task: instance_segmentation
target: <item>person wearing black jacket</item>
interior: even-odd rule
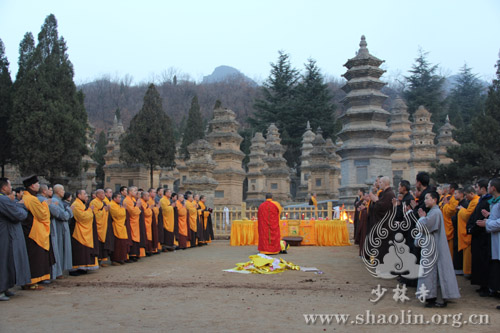
[[[396,221],[404,221],[404,217],[403,206],[405,206],[410,207],[411,203],[414,199],[413,195],[410,192],[410,182],[406,180],[402,180],[399,184],[398,191],[398,199],[396,216],[395,217]]]
[[[487,192],[488,180],[484,179],[480,179],[475,186],[477,194],[481,196],[481,197],[473,213],[469,219],[466,227],[467,233],[472,235],[471,245],[472,257],[472,265],[471,284],[481,286],[477,290],[481,297],[486,297],[491,295],[488,289],[489,265],[489,261],[491,260],[491,235],[486,232],[485,228],[477,225],[475,221],[484,219],[482,212],[483,209],[489,212],[490,208],[489,200],[493,197]]]

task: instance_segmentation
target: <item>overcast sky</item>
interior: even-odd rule
[[[488,82],[493,78],[500,48],[500,0],[421,0],[417,1],[391,0],[336,1],[332,0],[219,0],[142,0],[89,0],[81,1],[59,0],[0,0],[0,38],[4,42],[13,80],[17,71],[18,47],[25,33],[29,31],[36,37],[47,15],[52,13],[57,17],[59,35],[64,37],[67,42],[69,56],[74,66],[76,83],[83,83],[104,75],[115,77],[132,76],[135,83],[145,82],[169,68],[175,68],[199,82],[204,75],[209,75],[218,65],[228,65],[238,69],[248,76],[260,82],[269,76],[270,62],[276,62],[278,49],[289,53],[294,66],[301,69],[308,58],[314,58],[325,75],[339,77],[346,71],[343,65],[357,51],[361,35],[365,34],[370,53],[386,61],[384,67],[388,72],[382,77],[388,80],[400,74],[406,75],[418,53],[419,47],[428,52],[431,63],[440,65],[444,74],[455,74],[465,63]]]

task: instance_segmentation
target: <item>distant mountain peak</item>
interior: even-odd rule
[[[230,66],[222,65],[215,68],[212,74],[203,77],[202,83],[211,83],[222,82],[228,80],[228,79],[241,78],[246,81],[252,85],[257,86],[257,84],[251,79],[246,76],[237,69]]]

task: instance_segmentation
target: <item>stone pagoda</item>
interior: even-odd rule
[[[429,172],[433,172],[434,169],[431,164],[437,161],[436,154],[436,147],[434,144],[434,139],[436,135],[432,130],[433,124],[430,119],[432,114],[423,106],[420,106],[413,115],[414,120],[411,126],[412,131],[411,136],[412,144],[410,148],[410,157],[409,164],[411,171],[411,173],[409,181],[413,184],[418,173],[424,171]]]
[[[103,167],[105,174],[105,187],[108,187],[117,192],[121,186],[136,186],[147,190],[150,186],[150,172],[148,168],[141,164],[135,164],[129,165],[125,164],[120,161],[120,137],[125,131],[122,123],[115,115],[113,126],[108,132],[107,135],[108,144],[106,146],[107,153],[104,157],[105,161],[105,166]],[[154,170],[153,177],[153,184],[159,184],[160,170]]]
[[[312,142],[313,148],[310,154],[310,162],[309,166],[310,174],[310,193],[317,193],[317,200],[323,200],[330,199],[330,191],[329,187],[330,181],[330,167],[329,154],[325,147],[326,142],[323,137],[321,128],[317,128],[316,135],[314,141]]]
[[[266,141],[261,132],[257,132],[252,139],[250,149],[247,177],[248,181],[248,188],[246,200],[248,205],[256,207],[265,200],[265,190],[266,186],[265,177],[261,170],[267,166],[263,160],[266,156],[264,150]]]
[[[410,159],[410,148],[412,144],[410,137],[411,133],[411,123],[408,119],[410,114],[407,111],[407,106],[401,97],[397,97],[394,101],[391,110],[391,116],[389,124],[390,129],[394,132],[392,134],[387,141],[396,148],[392,155],[393,182],[395,187],[396,187],[402,179],[411,181],[411,171],[408,163]]]
[[[331,138],[326,139],[325,148],[329,155],[328,159],[330,167],[330,180],[329,184],[330,198],[338,200],[339,196],[338,190],[340,185],[341,185],[340,180],[341,180],[340,175],[340,157],[336,154],[337,148],[334,144]]]
[[[299,190],[296,199],[298,201],[302,201],[307,200],[310,193],[309,179],[310,177],[310,154],[313,149],[313,142],[315,138],[315,134],[311,131],[310,122],[307,122],[306,130],[302,136],[301,159],[300,171],[301,171]]]
[[[266,165],[262,172],[264,174],[266,181],[265,191],[273,194],[273,198],[280,203],[284,203],[290,201],[290,173],[283,155],[285,148],[281,145],[281,141],[278,129],[273,123],[268,128],[266,138],[266,142],[264,151],[266,156],[263,159]]]
[[[387,96],[379,90],[386,84],[379,79],[385,71],[379,67],[384,61],[377,58],[370,54],[367,48],[367,44],[364,36],[362,36],[359,50],[354,58],[349,59],[345,65],[347,72],[342,76],[348,81],[342,88],[347,94],[343,100],[345,111],[339,118],[342,122],[342,129],[338,135],[344,143],[337,152],[341,158],[341,175],[342,183],[339,191],[340,201],[351,204],[356,197],[358,188],[371,184],[378,175],[384,175],[392,178],[392,164],[391,155],[395,149],[386,141],[392,133],[387,124],[390,113],[381,107]]]
[[[447,115],[445,123],[439,130],[439,133],[437,137],[438,142],[437,147],[437,158],[440,164],[450,164],[453,160],[446,155],[448,148],[452,146],[459,145],[452,137],[452,133],[456,128],[452,125],[450,123],[448,115]]]
[[[243,182],[245,178],[245,173],[242,167],[242,162],[245,155],[240,149],[240,145],[243,139],[238,133],[239,124],[236,120],[236,115],[232,110],[224,108],[218,108],[214,110],[213,118],[209,123],[212,130],[206,137],[207,141],[215,148],[212,156],[217,165],[214,171],[214,179],[218,182],[218,186],[215,190],[215,197],[214,202],[216,206],[237,207],[241,207],[242,197],[243,193],[242,188]]]
[[[190,156],[186,163],[188,174],[187,178],[182,183],[180,190],[183,192],[189,190],[196,194],[205,195],[207,198],[207,207],[213,208],[215,203],[214,202],[215,190],[219,184],[213,177],[213,172],[217,165],[212,156],[214,149],[208,141],[200,139],[190,144],[187,148]]]

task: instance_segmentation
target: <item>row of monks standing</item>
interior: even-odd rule
[[[3,181],[0,210],[2,221],[1,226],[8,225],[8,235],[2,238],[8,242],[1,246],[8,252],[2,253],[0,266],[7,271],[0,274],[0,296],[8,299],[2,292],[18,284],[29,290],[41,289],[38,283],[63,277],[63,272],[68,270],[70,275],[79,275],[105,266],[109,258],[114,266],[136,261],[145,256],[177,249],[185,249],[210,243],[214,238],[211,216],[212,209],[206,207],[203,195],[197,203],[191,193],[184,195],[173,194],[167,190],[165,194],[155,200],[156,190],[152,189],[138,193],[137,187],[130,187],[123,197],[120,192],[112,193],[111,189],[96,191],[96,198],[90,201],[85,190],[76,191],[74,202],[70,203],[71,194],[65,193],[62,185],[54,185],[54,196],[41,195],[38,179],[35,175],[23,181],[25,188],[22,199],[9,199],[2,191],[11,192],[10,181]]]
[[[211,219],[211,210],[205,206],[204,202],[193,200],[192,194],[172,197],[169,191],[157,202],[150,195],[151,191],[139,193],[135,187],[130,187],[124,199],[119,193],[113,193],[110,199],[107,195],[102,201],[98,196],[87,205],[77,198],[73,204],[74,222],[74,228],[72,232],[73,262],[73,269],[87,270],[99,267],[99,261],[104,261],[110,257],[114,265],[136,261],[143,257],[176,249],[182,249],[209,244],[214,237]]]

